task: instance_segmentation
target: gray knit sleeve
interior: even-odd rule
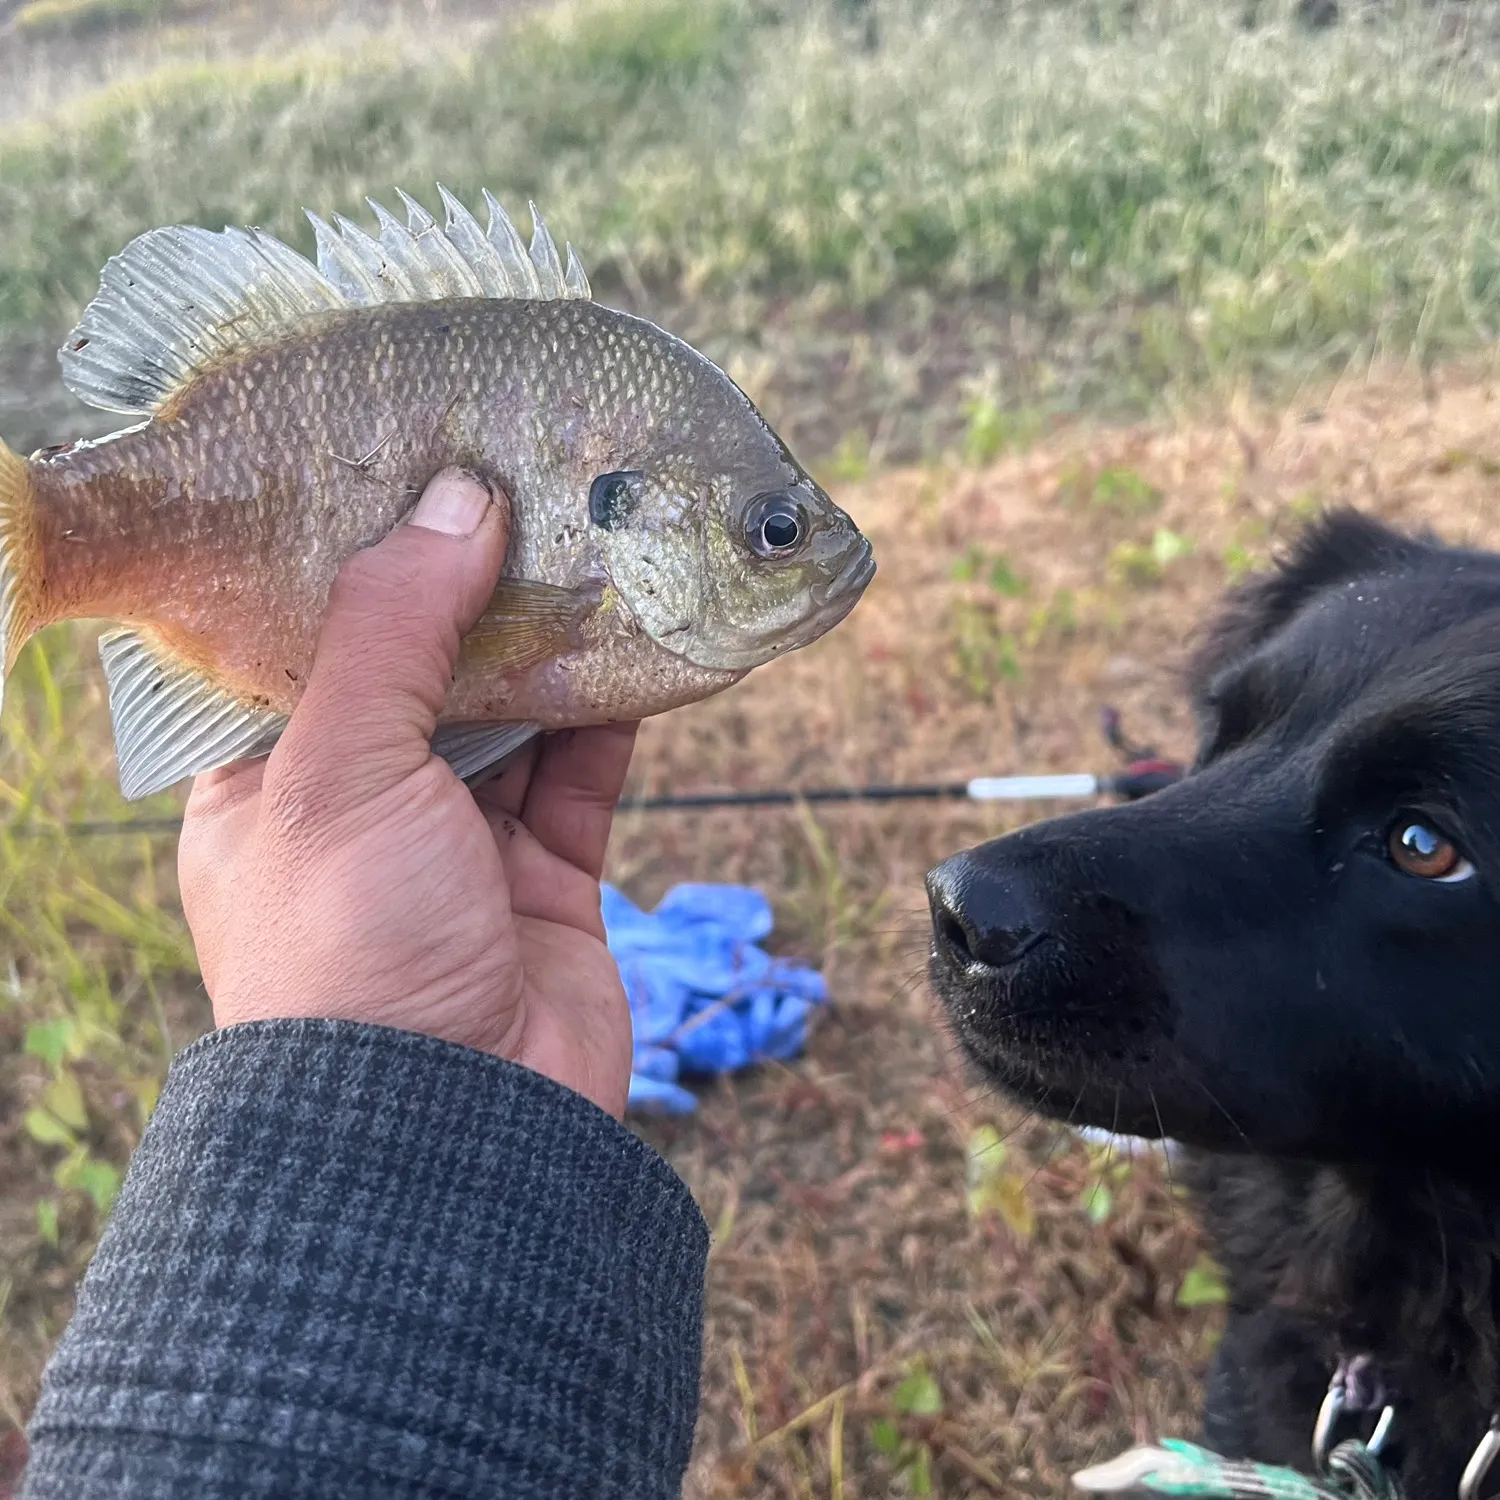
[[[404,1032],[340,1022],[280,1022],[231,1027],[187,1048],[177,1059],[80,1293],[76,1313],[48,1367],[33,1424],[24,1500],[273,1497],[277,1500],[438,1497],[654,1500],[677,1495],[691,1445],[697,1400],[707,1228],[686,1187],[656,1154],[591,1103],[532,1072],[476,1052]]]

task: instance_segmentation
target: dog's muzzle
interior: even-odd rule
[[[998,981],[1051,937],[1043,916],[1020,882],[988,868],[965,852],[944,862],[929,873],[926,881],[932,919],[934,959],[956,977],[979,983]]]

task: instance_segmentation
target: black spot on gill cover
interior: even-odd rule
[[[602,529],[610,531],[617,530],[626,523],[637,506],[639,473],[625,471],[605,474],[595,479],[591,487],[589,502],[590,520]]]

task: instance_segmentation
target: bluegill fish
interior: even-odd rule
[[[138,237],[104,268],[100,290],[60,353],[66,385],[89,404],[146,418],[117,434],[20,458],[0,444],[0,659],[7,674],[31,633],[60,619],[101,618],[121,626],[101,638],[123,794],[139,798],[195,773],[270,750],[300,696],[331,583],[341,563],[400,523],[433,473],[454,463],[488,476],[510,499],[512,533],[500,583],[484,616],[467,638],[433,746],[465,778],[482,775],[540,730],[651,715],[723,690],[755,666],[817,639],[852,609],[875,570],[867,539],[806,473],[735,384],[708,359],[649,322],[596,303],[570,246],[565,265],[537,211],[529,250],[491,195],[487,228],[443,188],[444,225],[405,195],[406,224],[374,203],[379,235],[313,215],[317,265],[258,229],[163,228]]]

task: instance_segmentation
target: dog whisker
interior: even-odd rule
[[[1213,1105],[1245,1144],[1250,1145],[1251,1139],[1228,1109],[1224,1106],[1205,1080],[1195,1072],[1189,1072],[1188,1077]]]

